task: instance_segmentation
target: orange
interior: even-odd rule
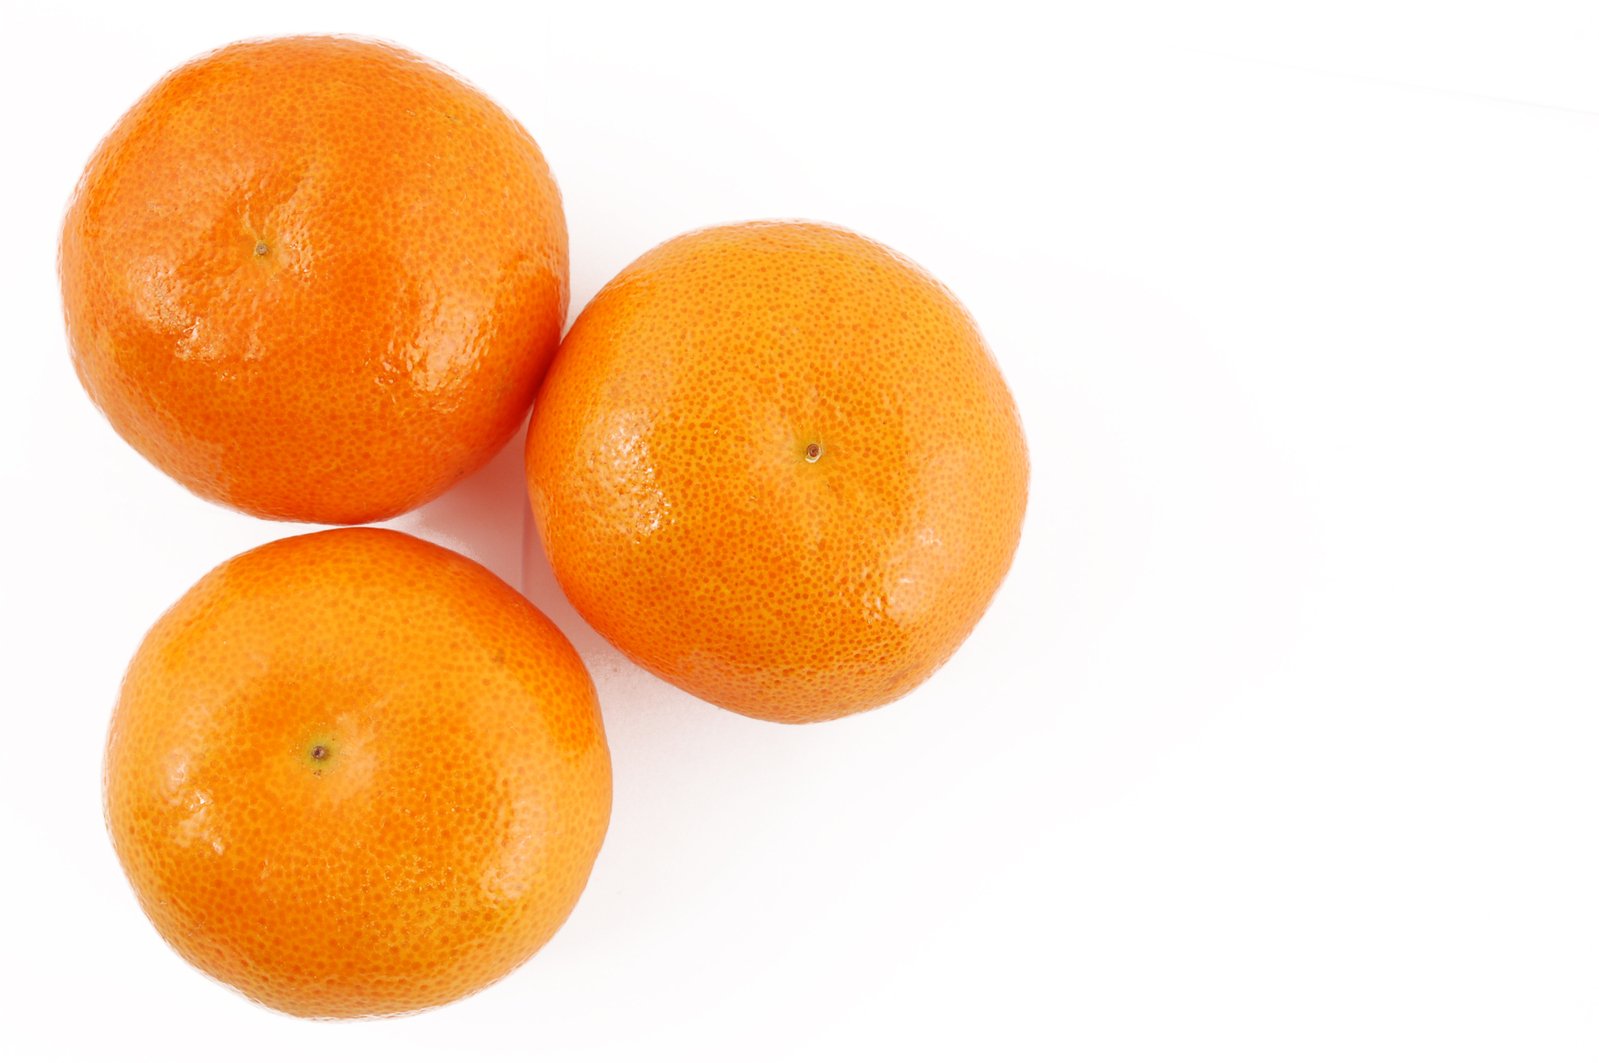
[[[612,776],[591,678],[568,641],[531,604],[477,563],[399,532],[347,528],[281,540],[240,555],[212,570],[155,624],[130,665],[111,726],[105,768],[106,814],[113,843],[140,903],[163,937],[189,962],[261,1003],[299,1016],[344,1017],[399,1013],[449,1002],[497,980],[531,956],[563,923],[584,887],[609,822]]]
[[[68,333],[78,376],[116,431],[152,462],[202,497],[266,518],[357,524],[393,516],[432,498],[493,455],[516,431],[559,340],[568,301],[567,236],[559,193],[539,149],[523,128],[481,93],[425,59],[388,45],[352,38],[300,37],[238,43],[199,58],[165,76],[119,121],[88,162],[65,217],[59,266]]]
[[[671,239],[628,266],[588,304],[564,342],[535,405],[526,452],[533,511],[553,572],[575,608],[601,634],[643,667],[703,699],[753,717],[786,722],[821,721],[881,705],[910,691],[948,658],[972,630],[1005,575],[1018,540],[1026,498],[1029,465],[1016,409],[995,362],[969,315],[946,289],[910,261],[860,235],[815,223],[763,222],[708,229]]]

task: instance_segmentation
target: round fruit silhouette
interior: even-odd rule
[[[910,691],[948,658],[971,631],[1005,575],[1018,540],[1026,500],[1028,462],[1014,402],[972,319],[947,290],[916,265],[877,243],[836,227],[764,221],[682,235],[646,253],[605,286],[575,322],[542,388],[527,441],[527,470],[534,515],[553,571],[574,606],[596,630],[643,667],[700,697],[746,715],[784,722],[821,721],[881,705]]]
[[[113,843],[141,905],[163,937],[194,965],[269,1007],[305,1017],[348,1017],[399,1013],[445,1003],[488,985],[530,957],[562,924],[583,890],[609,821],[612,778],[592,681],[570,643],[529,602],[475,562],[398,532],[346,528],[282,540],[242,554],[212,570],[156,623],[131,663],[112,722],[105,766],[106,814]]]
[[[559,193],[539,149],[521,126],[475,89],[423,58],[384,44],[352,38],[300,37],[238,43],[201,57],[167,75],[120,120],[90,159],[65,216],[59,265],[68,333],[77,375],[116,430],[148,459],[196,493],[261,517],[328,523],[359,523],[393,516],[428,500],[480,465],[515,433],[559,340],[568,300],[567,237]]]

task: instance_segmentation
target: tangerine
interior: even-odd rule
[[[669,240],[628,266],[596,295],[570,330],[540,391],[525,448],[532,508],[554,575],[577,611],[626,656],[692,694],[745,715],[785,722],[822,721],[881,705],[911,691],[952,654],[983,614],[1012,561],[1026,504],[1028,461],[1018,413],[998,367],[970,316],[947,290],[918,266],[878,243],[840,228],[802,222],[757,222],[702,230]]]
[[[207,574],[155,624],[132,661],[112,720],[105,764],[105,805],[110,835],[136,896],[161,935],[190,963],[269,1007],[308,1017],[355,1017],[406,1012],[452,1001],[506,975],[540,948],[566,919],[583,889],[607,828],[611,799],[610,762],[593,686],[578,655],[553,624],[520,595],[474,561],[399,532],[343,528],[281,540],[241,554]]]
[[[539,148],[523,128],[485,96],[438,65],[391,45],[348,37],[294,37],[236,43],[192,61],[163,77],[116,125],[94,153],[76,188],[63,225],[59,266],[68,334],[77,376],[117,432],[154,464],[203,497],[267,518],[345,524],[385,519],[425,502],[488,460],[517,430],[561,335],[568,299],[568,238],[559,193]]]

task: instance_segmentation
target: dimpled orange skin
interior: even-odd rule
[[[429,500],[491,457],[516,431],[558,342],[568,303],[567,236],[559,193],[539,149],[521,126],[475,89],[422,58],[385,44],[352,38],[300,37],[238,43],[205,55],[168,74],[123,117],[93,154],[65,216],[59,263],[68,335],[78,376],[118,433],[154,464],[203,497],[264,517],[326,523],[360,523],[390,517]]]
[[[759,222],[708,229],[678,237],[645,254],[603,288],[572,327],[537,399],[525,455],[533,510],[554,574],[574,606],[595,629],[640,665],[701,698],[749,716],[784,722],[823,721],[885,704],[917,686],[952,654],[977,623],[1008,569],[1019,535],[1027,494],[1028,460],[1014,401],[973,321],[950,293],[917,266],[881,245],[845,230],[803,222]]]
[[[609,756],[593,687],[579,656],[549,620],[486,569],[443,548],[389,530],[343,529],[281,540],[240,555],[210,572],[156,623],[130,665],[112,723],[105,768],[106,817],[116,850],[144,910],[164,938],[195,966],[272,1008],[305,1017],[352,1017],[401,1013],[449,1002],[498,980],[533,954],[563,923],[585,885],[608,824],[611,796]]]

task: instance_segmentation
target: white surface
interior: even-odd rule
[[[6,747],[0,778],[0,1054],[9,1059],[1080,1060],[1578,1060],[1599,1054],[1599,871],[1596,867],[1599,314],[1599,30],[1591,7],[1390,3],[1187,5],[1042,23],[987,2],[949,18],[867,5],[517,4],[515,16],[456,2],[413,9],[320,2],[3,10],[5,388],[0,390]],[[760,724],[701,705],[625,665],[573,619],[524,533],[517,453],[399,525],[466,550],[525,588],[576,640],[599,681],[616,765],[615,821],[589,890],[562,934],[524,969],[476,998],[417,1018],[367,1024],[308,1024],[266,1012],[195,974],[163,945],[136,908],[102,830],[98,776],[104,729],[121,671],[149,623],[205,570],[238,550],[303,529],[259,522],[194,500],[122,445],[78,389],[64,348],[53,265],[58,215],[88,153],[121,112],[165,69],[228,39],[293,31],[355,31],[402,42],[461,71],[524,120],[561,180],[573,236],[574,310],[635,254],[681,230],[719,221],[798,214],[851,225],[911,255],[954,288],[981,322],[1020,401],[1035,463],[1031,510],[1013,575],[965,650],[920,691],[884,711],[809,729]]]

